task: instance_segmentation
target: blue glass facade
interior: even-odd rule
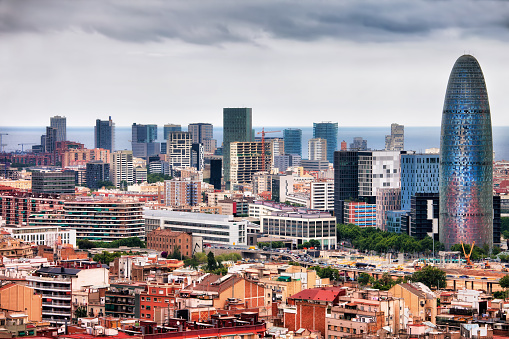
[[[440,228],[439,233],[441,242],[445,244],[447,250],[453,245],[462,242],[470,244],[474,241],[479,246],[487,245],[493,247],[493,197],[492,192],[493,170],[493,154],[491,120],[487,91],[483,74],[479,64],[473,56],[463,55],[456,61],[449,78],[442,116],[441,141],[440,182]]]
[[[334,153],[337,149],[338,137],[338,123],[326,122],[322,122],[320,123],[313,123],[313,138],[321,138],[327,140],[327,159],[330,163],[334,163]]]
[[[439,193],[439,154],[403,154],[401,157],[401,209],[409,211],[411,208],[411,198],[417,193]]]
[[[302,157],[302,129],[286,129],[283,131],[284,147],[284,154],[296,154]]]

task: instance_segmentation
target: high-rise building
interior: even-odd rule
[[[394,124],[391,124],[391,135],[386,135],[385,140],[385,150],[398,151],[400,151],[404,150],[404,126],[396,123],[392,123]]]
[[[146,159],[151,156],[159,154],[160,150],[160,144],[154,141],[157,139],[157,125],[153,124],[146,125],[133,123],[132,128],[132,149],[134,157]]]
[[[272,165],[272,168],[277,168],[280,172],[284,172],[290,167],[297,167],[301,166],[301,162],[302,160],[300,156],[296,154],[286,154],[282,155],[274,156],[274,161]]]
[[[338,137],[338,123],[328,122],[322,122],[320,123],[313,123],[313,138],[321,138],[327,140],[327,159],[330,163],[334,163],[334,153],[337,149]]]
[[[325,139],[317,138],[313,138],[308,141],[308,159],[314,161],[319,160],[323,160],[321,161],[327,160],[327,142]]]
[[[284,129],[283,133],[284,145],[284,154],[294,154],[298,155],[302,157],[302,129],[288,128],[290,129]]]
[[[442,118],[440,151],[441,155],[440,166],[440,240],[448,250],[453,245],[463,242],[469,244],[475,243],[480,246],[487,245],[491,248],[493,244],[493,155],[492,134],[490,110],[486,86],[482,70],[477,60],[472,55],[463,55],[457,59],[451,72],[445,97]]]
[[[196,206],[202,202],[201,185],[201,181],[181,180],[167,180],[164,182],[165,186],[164,187],[165,205],[173,207],[185,207]]]
[[[350,149],[353,150],[366,151],[368,150],[367,145],[367,140],[366,140],[361,137],[354,137],[353,141],[354,142],[350,144]]]
[[[202,171],[204,167],[204,161],[205,163],[204,156],[204,148],[203,143],[193,143],[191,147],[191,166],[195,168],[199,171]]]
[[[182,130],[181,125],[175,124],[165,124],[163,128],[163,136],[165,140],[168,140],[168,137],[169,133],[174,132],[181,132]]]
[[[400,210],[401,206],[401,188],[381,188],[379,187],[376,192],[376,227],[384,231],[387,231],[386,222],[386,217],[387,211],[396,210]]]
[[[359,168],[358,164],[360,151],[339,151],[334,153],[334,213],[339,223],[345,223],[345,214],[344,209],[346,200],[353,200],[358,198],[359,194],[359,185],[358,176]]]
[[[188,125],[188,132],[191,133],[193,143],[204,143],[204,140],[208,140],[213,139],[213,125],[209,123],[192,123]]]
[[[411,198],[417,193],[439,193],[439,154],[401,154],[401,209],[409,211],[411,207]]]
[[[112,153],[111,158],[110,169],[111,167],[111,173],[110,177],[114,185],[118,188],[122,185],[125,186],[134,182],[133,154],[132,151],[122,150],[124,151],[117,151]]]
[[[252,182],[252,178],[254,173],[258,172],[271,168],[271,163],[270,144],[267,143],[263,144],[260,142],[232,142],[230,145],[230,181],[232,186],[235,184],[244,184]],[[262,147],[265,147],[265,165],[264,167],[262,156]]]
[[[171,132],[168,134],[167,147],[167,155],[170,166],[170,170],[173,171],[177,167],[182,167],[187,168],[191,167],[191,160],[192,140],[190,132]]]
[[[49,127],[46,127],[46,134],[44,140],[45,143],[44,148],[46,153],[52,153],[56,151],[57,133],[57,129],[52,127],[47,126]]]
[[[345,140],[343,140],[340,145],[340,150],[343,151],[347,151],[347,144]]]
[[[93,189],[101,188],[99,186],[101,181],[110,181],[110,164],[102,161],[91,161],[86,164],[86,179],[87,187]]]
[[[334,182],[330,180],[321,180],[312,182],[311,181],[310,188],[310,208],[312,209],[328,211],[334,211]]]
[[[115,152],[115,125],[112,120],[110,115],[108,120],[104,121],[97,119],[96,124],[94,131],[95,148],[100,148],[109,150],[111,152]]]
[[[67,140],[66,135],[66,117],[59,116],[55,116],[50,118],[50,127],[57,128],[56,141],[65,141]]]
[[[226,189],[230,189],[230,143],[235,142],[249,142],[254,141],[252,125],[252,108],[223,108],[223,158],[224,178]]]
[[[221,190],[222,168],[222,160],[220,159],[211,159],[210,162],[210,179],[209,183],[214,186],[215,191],[216,190]]]

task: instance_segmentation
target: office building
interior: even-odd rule
[[[323,181],[317,181],[311,182],[310,187],[310,207],[311,209],[327,211],[334,211],[334,183],[331,179],[331,181],[321,180]]]
[[[353,141],[354,142],[350,144],[350,150],[367,151],[368,149],[367,144],[367,140],[366,140],[361,137],[354,137]]]
[[[326,160],[310,160],[302,159],[300,165],[305,171],[314,171],[318,172],[322,171],[326,171],[329,169],[330,163]]]
[[[46,223],[51,215],[45,213],[41,214],[34,214],[30,216],[29,226],[15,227],[4,227],[3,229],[10,234],[11,237],[15,238],[27,243],[31,243],[37,246],[43,245],[53,248],[58,244],[68,244],[75,248],[77,244],[76,239],[76,231],[72,229],[66,229],[61,226],[55,225],[50,222]],[[64,219],[60,216],[60,222]]]
[[[203,143],[193,143],[191,147],[191,166],[195,168],[199,171],[202,171],[204,168],[205,159],[204,158],[204,148]]]
[[[164,140],[168,140],[168,137],[171,132],[181,132],[182,130],[181,125],[175,124],[165,124],[163,128],[163,134]]]
[[[78,148],[74,149],[66,149],[61,157],[62,168],[73,166],[85,166],[88,162],[95,161],[101,161],[105,163],[110,163],[110,159],[111,155],[109,150],[103,149],[87,149],[83,148],[81,149]]]
[[[66,135],[66,117],[59,116],[55,116],[50,118],[50,127],[55,128],[56,128],[57,132],[56,133],[56,141],[65,141],[67,140]]]
[[[110,115],[109,120],[103,121],[97,118],[94,132],[95,148],[100,148],[109,150],[111,152],[115,152],[115,125],[112,120]]]
[[[267,138],[266,136],[265,141],[267,143],[269,143],[270,147],[270,151],[272,158],[272,165],[274,162],[274,157],[278,155],[283,155],[284,153],[284,140],[280,138]]]
[[[392,211],[387,211],[386,216],[386,229],[388,232],[395,233],[409,234],[410,211],[404,210],[394,210]]]
[[[272,168],[277,168],[279,171],[284,173],[290,167],[297,167],[301,166],[301,164],[302,160],[300,155],[296,154],[287,154],[283,155],[280,155],[274,156],[274,164],[273,162]]]
[[[137,237],[144,240],[145,236],[145,232],[143,216],[143,211],[144,203],[136,202],[106,201],[88,201],[71,201],[65,202],[63,208],[65,228],[76,230],[76,236],[77,240],[86,239],[94,241],[101,241],[110,242],[131,237]]]
[[[325,139],[317,138],[313,138],[308,141],[308,159],[312,161],[326,161],[327,159],[327,142]]]
[[[217,140],[213,139],[205,139],[203,142],[204,148],[204,152],[208,154],[214,154],[217,148]]]
[[[271,183],[272,201],[277,202],[286,202],[288,195],[293,194],[294,177],[291,175],[271,175]]]
[[[47,172],[37,171],[33,171],[32,174],[32,193],[59,194],[75,194],[75,171],[51,171]]]
[[[250,142],[254,141],[252,125],[252,108],[223,108],[223,160],[224,178],[226,189],[230,189],[230,143],[235,142]]]
[[[401,209],[401,188],[389,188],[383,187],[377,189],[376,194],[376,227],[384,231],[387,231],[386,224],[386,215],[387,211],[397,210]]]
[[[165,205],[172,207],[187,207],[196,206],[202,202],[201,183],[200,181],[182,180],[177,180],[173,179],[171,180],[166,180],[164,183],[164,189]]]
[[[439,227],[439,193],[416,193],[411,199],[410,221],[409,228],[409,235],[410,235],[418,239],[422,239],[432,232],[437,235]]]
[[[284,147],[284,154],[294,154],[298,155],[302,157],[302,131],[303,130],[299,129],[290,128],[283,131]]]
[[[215,191],[216,190],[221,190],[222,182],[222,160],[220,159],[211,159],[210,162],[210,178],[209,183],[214,186]]]
[[[338,123],[326,122],[319,123],[313,123],[313,138],[319,138],[327,140],[327,159],[330,163],[334,163],[334,153],[337,149],[338,137]]]
[[[271,190],[271,186],[272,178],[271,174],[269,172],[263,171],[265,172],[258,172],[254,174],[252,179],[253,193],[255,195],[263,195],[267,196]]]
[[[344,202],[347,200],[353,200],[359,198],[359,181],[358,174],[359,170],[358,166],[359,156],[359,151],[339,151],[334,153],[334,199],[335,203],[334,208],[334,214],[338,220],[339,223],[344,223]]]
[[[168,134],[167,145],[167,156],[171,172],[177,167],[187,168],[191,167],[191,160],[192,140],[190,132],[171,132]]]
[[[148,176],[148,171],[146,167],[145,167],[138,166],[133,169],[133,179],[134,183],[136,183],[141,184],[139,183],[147,182]]]
[[[404,149],[404,126],[396,123],[392,123],[394,124],[391,124],[391,133],[390,135],[386,135],[385,140],[385,150],[392,151],[403,151]]]
[[[347,144],[345,140],[343,140],[340,145],[340,150],[343,151],[347,151]]]
[[[157,139],[157,125],[153,124],[146,125],[133,123],[132,128],[132,146],[133,156],[137,158],[141,158],[146,159],[151,156],[159,154],[160,150],[160,144],[154,141]]]
[[[457,59],[450,75],[443,107],[440,149],[441,158],[440,165],[440,240],[448,250],[453,245],[463,242],[469,244],[475,242],[479,246],[487,245],[491,248],[493,244],[493,153],[491,119],[486,85],[481,68],[477,60],[472,55],[464,55]]]
[[[110,164],[102,161],[92,161],[86,164],[86,181],[87,187],[92,189],[96,189],[100,188],[100,182],[110,181]]]
[[[248,221],[244,220],[239,221],[234,219],[233,215],[218,215],[203,213],[194,213],[170,211],[158,210],[145,210],[144,215],[146,224],[155,225],[162,229],[168,229],[172,231],[190,233],[195,237],[202,237],[203,243],[230,246],[246,246]]]
[[[232,142],[230,145],[230,181],[232,189],[235,185],[251,183],[254,173],[262,171],[265,169],[270,169],[272,164],[271,163],[270,144],[267,143],[263,144],[260,142]],[[265,147],[265,164],[263,164],[262,157],[262,147]]]
[[[302,209],[299,210],[274,212],[269,215],[260,215],[260,225],[264,234],[268,234],[272,238],[291,239],[295,241],[297,246],[314,239],[320,241],[321,248],[327,250],[336,248],[337,239],[336,238],[336,218],[332,216],[328,212]]]
[[[362,227],[376,227],[376,204],[371,204],[364,202],[349,201],[345,201],[343,204],[344,211],[343,212],[343,224],[353,224]]]
[[[46,133],[44,137],[45,138],[41,138],[41,144],[44,140],[44,151],[47,153],[52,153],[56,151],[57,133],[57,129],[52,127],[46,127]]]
[[[121,182],[125,187],[128,185],[134,183],[133,152],[125,150],[123,151],[118,151],[114,152],[111,156],[111,173],[110,177],[112,182],[117,188],[121,187]]]
[[[191,134],[192,138],[192,143],[204,143],[205,140],[209,140],[213,139],[213,125],[209,123],[193,123],[188,125],[188,132]]]
[[[401,209],[409,211],[411,206],[411,198],[417,193],[439,193],[439,154],[401,154]]]

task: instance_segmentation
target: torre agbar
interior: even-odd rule
[[[440,229],[439,234],[440,240],[448,250],[452,245],[461,243],[470,244],[493,246],[493,193],[492,189],[493,157],[492,134],[490,111],[486,86],[481,68],[477,60],[472,55],[464,55],[458,58],[450,74],[442,115],[440,153],[441,151],[440,170]]]

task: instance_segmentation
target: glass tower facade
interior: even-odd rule
[[[334,163],[334,153],[337,149],[338,133],[338,123],[326,122],[322,122],[320,123],[313,123],[313,138],[321,138],[327,140],[327,159],[330,163]]]
[[[97,119],[96,122],[95,131],[94,129],[95,148],[101,148],[109,150],[114,153],[115,149],[115,125],[112,120],[110,115],[108,120],[104,121]]]
[[[487,245],[493,247],[493,196],[492,192],[493,170],[493,157],[492,134],[490,111],[486,86],[483,74],[478,62],[472,55],[462,55],[456,62],[450,74],[442,115],[441,139],[440,148],[441,152],[440,169],[440,212],[439,216],[440,224],[440,241],[445,244],[446,249],[461,242],[471,244],[475,241],[476,245],[480,246]]]
[[[284,147],[284,154],[296,154],[302,156],[302,129],[286,129],[283,131]]]

